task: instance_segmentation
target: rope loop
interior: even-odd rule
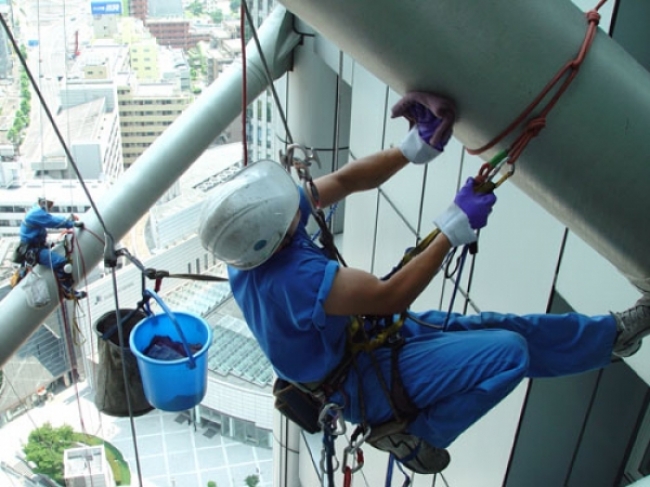
[[[506,151],[510,156],[509,165],[513,165],[527,146],[531,139],[537,136],[546,126],[546,117],[554,107],[578,73],[579,69],[587,54],[596,35],[601,16],[598,11],[608,0],[600,0],[595,8],[586,12],[585,16],[588,23],[587,31],[577,56],[565,64],[547,84],[532,102],[524,109],[520,115],[495,137],[483,146],[476,149],[466,148],[467,152],[472,155],[479,155],[494,147],[525,122],[526,118],[539,106],[547,95],[555,88],[555,93],[548,102],[542,108],[539,115],[526,122],[523,131]]]

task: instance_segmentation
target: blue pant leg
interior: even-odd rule
[[[488,330],[462,333],[433,332],[422,336],[409,338],[400,352],[399,363],[401,376],[409,396],[421,412],[409,427],[410,432],[425,439],[434,446],[445,447],[515,388],[525,375],[528,368],[528,355],[525,341],[519,334],[503,330]],[[358,359],[358,371],[352,370],[344,386],[348,397],[348,405],[344,412],[345,418],[358,424],[364,417],[371,424],[378,424],[392,419],[392,411],[372,361],[367,355],[361,354]],[[383,348],[375,351],[374,356],[386,384],[390,384],[390,349]],[[363,397],[364,411],[362,415],[360,395]]]
[[[577,313],[555,314],[531,314],[522,316],[489,312],[485,312],[477,315],[466,316],[459,314],[450,314],[445,331],[450,332],[490,329],[501,329],[514,331],[526,339],[530,356],[530,368],[527,377],[553,377],[583,372],[607,366],[611,361],[612,348],[616,337],[616,322],[612,315],[588,316]],[[420,319],[435,324],[445,323],[447,312],[431,311],[415,315]],[[414,330],[418,325],[409,324],[410,334],[427,334],[427,330]]]
[[[469,329],[496,328],[511,330],[518,333],[526,339],[530,356],[530,366],[527,377],[554,377],[584,372],[607,366],[611,362],[612,350],[616,334],[616,324],[612,315],[604,315],[591,317],[576,313],[568,313],[559,315],[549,314],[535,314],[520,316],[510,314],[482,313],[471,317],[458,317],[449,323],[449,331]]]
[[[67,262],[66,258],[48,248],[43,248],[39,250],[39,264],[51,268],[57,272],[61,276],[63,273],[63,268]]]

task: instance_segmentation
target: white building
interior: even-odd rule
[[[113,487],[115,483],[111,469],[107,462],[104,445],[90,447],[81,447],[64,450],[64,478],[66,483],[66,487]]]

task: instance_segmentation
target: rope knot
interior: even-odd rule
[[[526,130],[527,133],[534,137],[538,135],[546,126],[546,121],[545,117],[539,117],[532,119],[527,123]]]
[[[595,10],[591,10],[586,13],[586,16],[588,23],[594,23],[597,25],[599,24],[601,17],[600,13]]]

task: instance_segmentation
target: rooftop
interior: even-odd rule
[[[104,448],[101,444],[100,446],[72,448],[64,451],[65,478],[71,478],[89,475],[95,476],[103,473],[105,463]]]

